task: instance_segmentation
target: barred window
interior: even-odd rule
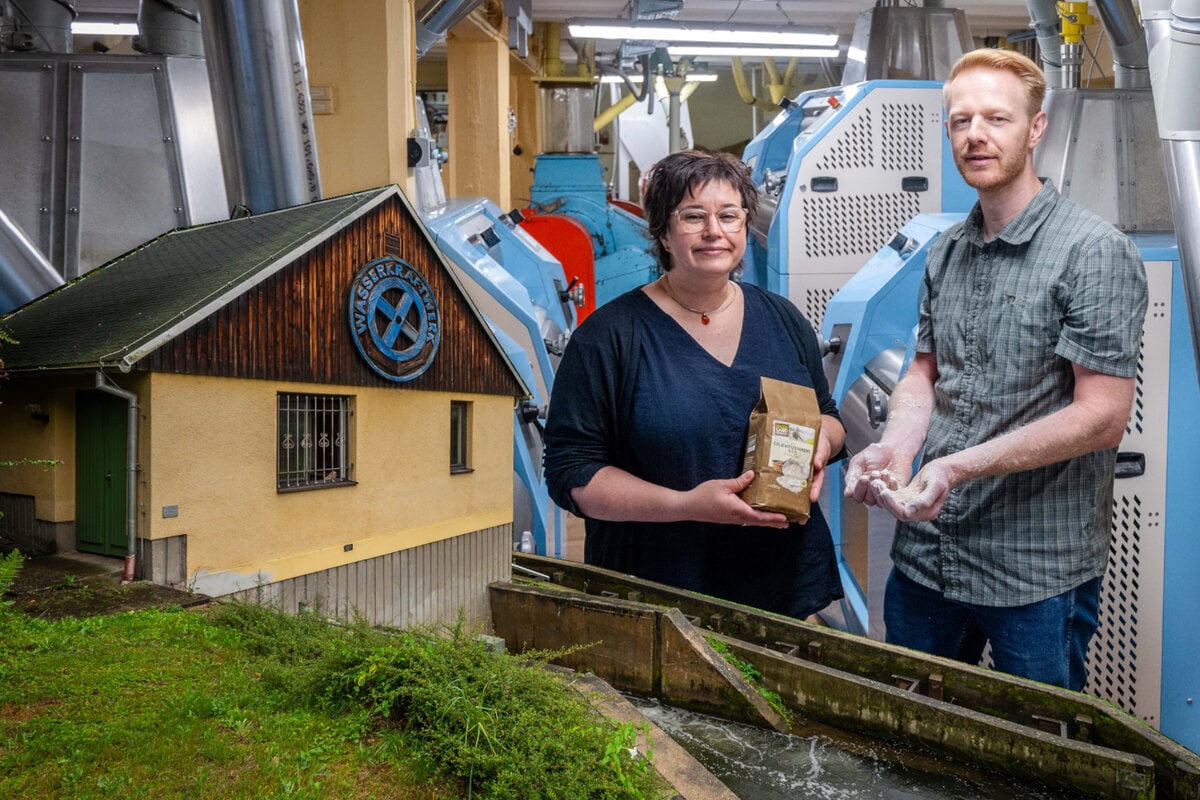
[[[277,489],[285,490],[328,487],[353,483],[353,463],[351,459],[353,398],[348,396],[278,393],[278,428]]]
[[[451,473],[471,471],[470,458],[470,403],[463,401],[452,401],[450,408],[450,469]]]

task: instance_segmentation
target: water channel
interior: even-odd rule
[[[1007,776],[972,769],[952,761],[883,742],[846,736],[843,732],[823,729],[807,736],[790,736],[671,707],[644,698],[628,697],[642,713],[669,734],[742,800],[1023,800],[1073,800],[1060,792],[1024,785]]]

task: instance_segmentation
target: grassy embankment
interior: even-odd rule
[[[121,797],[130,800],[257,798],[399,798],[419,800],[438,798],[657,798],[669,795],[645,760],[628,755],[637,730],[602,719],[562,679],[518,657],[493,653],[466,631],[389,633],[358,626],[331,626],[312,613],[292,617],[247,604],[221,604],[198,610],[135,611],[117,615],[49,621],[27,617],[0,599],[0,797],[47,800]],[[0,596],[10,586],[21,560],[0,558]]]

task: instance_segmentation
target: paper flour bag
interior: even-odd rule
[[[743,470],[754,470],[754,480],[740,495],[747,504],[758,510],[782,513],[790,520],[802,523],[807,522],[810,511],[809,493],[813,459],[821,424],[821,412],[814,392],[811,388],[763,377],[760,381],[760,400],[750,415]]]

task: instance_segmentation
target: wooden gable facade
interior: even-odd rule
[[[396,195],[302,255],[288,265],[137,362],[135,369],[171,373],[435,391],[451,391],[521,397],[526,392],[415,218]],[[410,381],[394,383],[375,373],[356,352],[348,317],[349,296],[357,274],[363,267],[387,256],[410,264],[429,283],[441,311],[441,340],[436,357],[424,373]]]

